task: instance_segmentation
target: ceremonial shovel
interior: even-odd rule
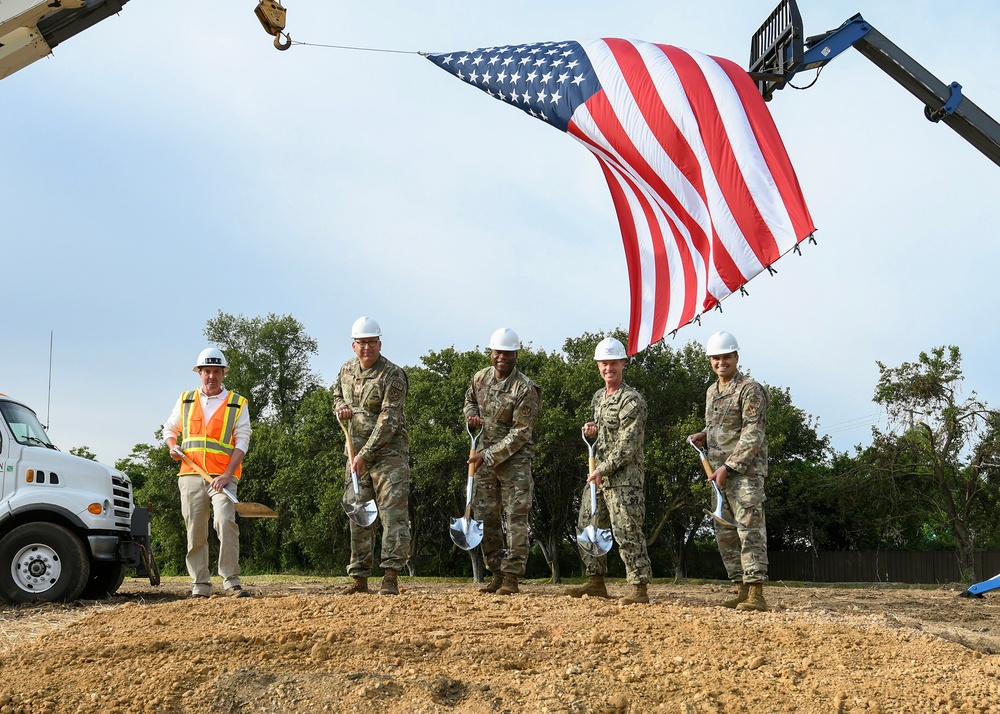
[[[350,422],[346,428],[343,420],[337,420],[345,436],[348,452],[354,495],[354,502],[350,504],[342,502],[343,507],[348,517],[358,525],[364,527],[371,525],[379,514],[374,499],[361,503],[358,478],[354,466],[354,458],[353,445]]]
[[[233,502],[236,511],[241,517],[252,518],[277,518],[278,514],[267,506],[259,503],[239,501],[235,495],[227,489],[223,487],[222,492]],[[173,452],[180,456],[183,461],[201,475],[204,479],[210,483],[214,480],[206,471],[193,461],[179,448],[175,445]]]
[[[483,522],[471,518],[474,483],[475,465],[470,463],[468,469],[467,487],[466,491],[467,497],[466,509],[463,517],[451,519],[449,531],[451,538],[456,545],[463,550],[468,551],[473,549],[480,544],[483,538]],[[473,434],[467,421],[466,429],[471,439],[470,459],[477,454],[477,440],[482,435],[484,427],[480,427],[478,433]]]
[[[609,552],[613,544],[611,528],[598,528],[596,524],[597,519],[596,484],[591,481],[590,486],[591,514],[591,523],[583,529],[578,529],[577,538],[579,546],[588,554],[594,557],[600,557]],[[587,444],[589,453],[588,466],[588,475],[596,469],[596,460],[594,452],[594,443],[588,440],[584,432],[583,439]]]
[[[713,489],[715,506],[713,511],[704,508],[704,512],[712,517],[715,521],[724,526],[732,527],[738,525],[729,520],[722,515],[723,496],[715,481],[711,480],[714,472],[707,458],[705,451],[700,448],[688,437],[687,441],[698,453],[705,472]]]

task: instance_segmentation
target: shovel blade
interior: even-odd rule
[[[449,530],[452,541],[462,550],[469,551],[475,548],[482,542],[483,536],[483,521],[462,517],[451,519]]]
[[[710,511],[707,509],[703,509],[705,514],[711,516],[716,523],[722,526],[729,527],[735,527],[737,524],[734,522],[728,520],[721,516],[721,513],[717,512]]]
[[[277,518],[278,514],[270,508],[260,503],[242,501],[234,505],[237,514],[244,518]]]
[[[727,527],[735,527],[737,524],[723,516],[723,503],[721,491],[713,481],[712,484],[714,508],[710,511],[704,508],[704,512],[712,517],[714,521],[720,525]]]
[[[589,555],[593,557],[599,557],[607,554],[610,550],[613,544],[611,529],[605,528],[598,528],[593,525],[589,525],[585,528],[578,531],[577,540],[580,547]]]
[[[359,526],[364,527],[370,526],[374,522],[378,515],[377,507],[373,499],[366,502],[357,501],[349,504],[344,502],[343,507],[348,517]]]

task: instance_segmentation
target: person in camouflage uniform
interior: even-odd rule
[[[610,528],[626,568],[627,582],[632,586],[630,594],[618,599],[621,604],[650,603],[646,587],[653,577],[643,529],[645,515],[644,492],[644,428],[647,415],[647,405],[636,389],[623,382],[623,375],[626,353],[622,342],[610,337],[598,343],[595,354],[600,373],[606,384],[593,395],[591,406],[593,420],[583,427],[584,435],[591,439],[596,438],[596,469],[589,475],[578,516],[578,532],[591,524],[589,485],[592,481],[597,487],[597,528]],[[605,580],[607,556],[594,557],[581,547],[580,552],[588,579],[584,586],[567,590],[572,597],[590,596],[608,598]]]
[[[382,527],[381,564],[384,574],[378,593],[386,595],[398,595],[398,573],[408,561],[411,540],[409,524],[408,501],[410,488],[409,445],[404,409],[409,382],[404,371],[381,355],[381,330],[375,320],[362,316],[352,326],[352,344],[356,356],[344,364],[333,387],[334,407],[337,418],[342,421],[350,420],[354,454],[353,468],[359,479],[359,492],[362,503],[375,498]],[[353,581],[344,594],[369,593],[367,581],[374,562],[374,524],[363,528],[350,519],[351,560],[347,570]],[[355,499],[349,467],[343,500],[349,507]]]
[[[706,345],[706,352],[718,380],[707,389],[704,430],[688,438],[701,448],[706,447],[710,465],[718,464],[711,478],[723,494],[722,517],[737,524],[729,527],[715,522],[716,539],[728,576],[737,586],[737,595],[722,604],[729,608],[764,611],[768,610],[762,588],[767,579],[766,529],[764,503],[766,499],[764,484],[767,473],[767,442],[766,433],[768,394],[764,387],[738,371],[738,345],[734,336],[726,331],[711,335]]]
[[[502,327],[494,332],[489,343],[492,366],[478,371],[473,377],[465,396],[464,413],[470,428],[474,430],[483,427],[482,448],[468,460],[476,469],[474,517],[483,522],[482,551],[487,568],[492,572],[491,581],[479,592],[506,595],[518,593],[518,580],[525,572],[529,544],[528,519],[533,489],[531,462],[534,451],[533,430],[539,412],[540,398],[539,388],[516,367],[520,343],[515,331]],[[504,543],[503,520],[506,520],[506,544]]]

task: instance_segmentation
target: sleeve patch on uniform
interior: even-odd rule
[[[529,416],[532,412],[532,407],[528,404],[523,404],[520,409],[521,414],[524,416]]]
[[[403,385],[398,382],[394,381],[390,383],[389,395],[388,395],[390,400],[394,401],[399,399],[403,393]]]

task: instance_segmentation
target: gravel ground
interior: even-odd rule
[[[961,587],[792,587],[772,583],[766,590],[771,613],[740,612],[717,607],[731,589],[719,583],[652,584],[650,605],[621,606],[611,600],[569,598],[548,582],[527,582],[515,596],[480,595],[473,584],[402,578],[400,597],[338,595],[346,579],[246,578],[254,598],[188,600],[185,579],[171,577],[156,589],[141,581],[126,581],[118,595],[105,601],[0,608],[0,714],[23,712],[570,712],[621,713],[632,712],[1000,712],[1000,593],[977,600],[956,597]],[[612,583],[612,593],[625,594],[625,583]]]

